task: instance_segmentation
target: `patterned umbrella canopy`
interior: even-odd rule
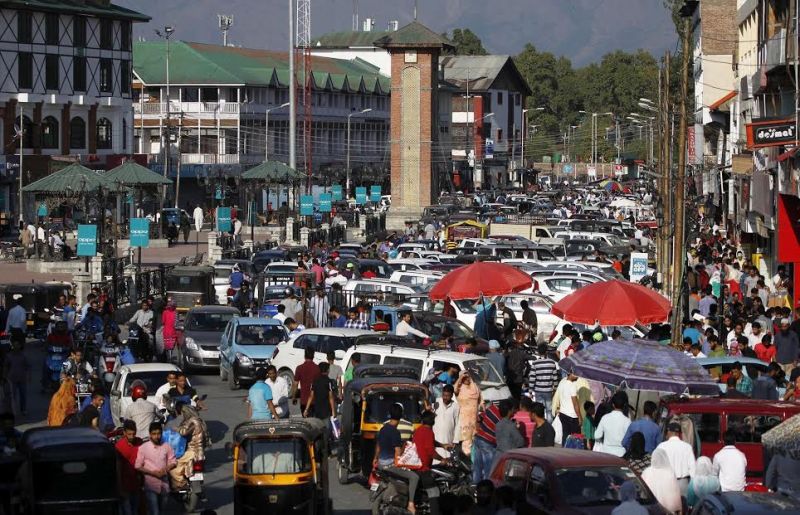
[[[128,160],[105,174],[105,179],[111,182],[115,182],[129,186],[171,185],[172,181],[132,160]]]
[[[57,194],[69,191],[91,192],[96,191],[101,187],[105,187],[110,189],[114,189],[116,185],[106,179],[104,175],[97,171],[85,167],[77,163],[73,163],[60,170],[59,170],[23,187],[24,192],[44,194]]]
[[[606,384],[635,389],[681,394],[686,393],[697,395],[719,395],[719,387],[706,370],[692,358],[681,352],[653,341],[637,340],[627,341],[605,341],[576,352],[560,361],[560,366],[565,370],[583,378],[599,381]]]
[[[771,452],[785,455],[793,459],[800,460],[800,415],[794,415],[762,435],[762,444]]]
[[[305,175],[290,167],[284,163],[277,161],[265,161],[260,164],[246,171],[241,176],[243,180],[263,180],[275,183],[287,183],[307,177]]]

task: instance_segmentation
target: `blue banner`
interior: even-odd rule
[[[314,214],[313,204],[314,204],[312,195],[302,195],[300,198],[300,216],[310,216]]]
[[[215,190],[215,199],[218,200],[223,200],[224,198],[224,190],[221,186],[217,186]]]
[[[381,197],[381,186],[379,185],[372,185],[370,189],[370,201],[374,203],[376,203],[380,201]]]
[[[37,216],[42,217],[46,217],[48,214],[48,210],[46,205],[43,201],[38,207],[37,214]]]
[[[217,207],[217,231],[222,232],[230,232],[232,227],[231,222],[231,207]]]
[[[319,208],[320,212],[326,213],[330,213],[332,210],[332,193],[322,193],[319,197]]]
[[[332,185],[331,188],[332,200],[335,201],[339,201],[343,200],[343,193],[342,186],[340,185]]]
[[[149,247],[149,220],[146,218],[132,218],[130,221],[130,247],[140,247],[145,248]]]
[[[97,252],[97,225],[89,225],[79,224],[78,229],[77,256],[86,257],[94,257]]]
[[[361,205],[367,202],[367,187],[356,187],[356,194],[355,201],[357,205]]]

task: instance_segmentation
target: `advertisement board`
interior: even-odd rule
[[[87,257],[94,257],[97,252],[97,226],[88,224],[78,224],[77,249],[76,256]]]
[[[149,220],[146,218],[132,218],[130,221],[130,243],[131,247],[140,247],[147,248],[149,245]]]

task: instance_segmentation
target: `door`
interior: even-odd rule
[[[231,369],[230,365],[232,361],[231,356],[231,352],[230,336],[232,329],[232,322],[229,322],[221,338],[220,348],[219,346],[220,364],[220,368]]]

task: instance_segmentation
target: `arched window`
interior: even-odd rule
[[[57,149],[59,146],[59,124],[55,117],[49,116],[42,121],[42,148],[47,149]]]
[[[112,123],[106,118],[100,118],[96,124],[96,145],[97,149],[112,149]]]
[[[33,125],[31,119],[27,116],[23,115],[22,119],[21,128],[19,118],[17,118],[17,125],[15,129],[21,129],[23,133],[22,141],[24,148],[29,149],[33,148],[34,138],[34,131]]]
[[[86,123],[81,117],[73,117],[70,122],[70,149],[76,149],[80,150],[86,148]]]

